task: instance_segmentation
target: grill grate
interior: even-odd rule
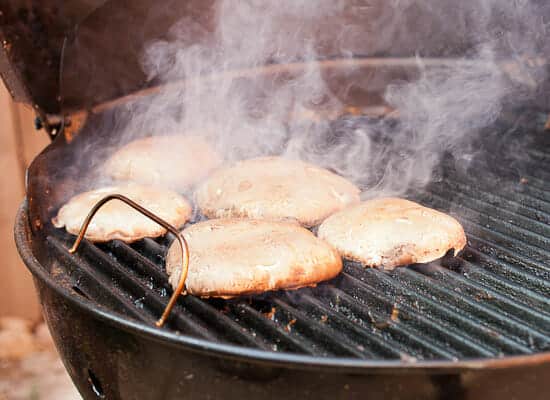
[[[539,149],[528,152],[529,159],[518,169],[491,168],[501,177],[496,181],[486,172],[486,166],[473,162],[467,172],[447,171],[446,179],[407,197],[452,214],[464,224],[469,244],[461,256],[426,265],[415,265],[389,272],[363,268],[355,263],[346,263],[342,274],[331,282],[296,291],[271,293],[240,300],[205,300],[190,296],[180,298],[165,328],[212,341],[230,343],[263,350],[297,353],[324,357],[333,356],[367,359],[442,360],[527,354],[550,349],[550,191],[548,187],[550,156]],[[51,272],[68,277],[76,293],[110,309],[151,326],[167,304],[171,290],[162,266],[169,239],[146,239],[131,245],[116,241],[98,245],[85,241],[75,256],[66,251],[75,238],[57,229],[46,238],[55,257]]]

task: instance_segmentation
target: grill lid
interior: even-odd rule
[[[0,51],[0,73],[14,100],[29,103],[43,115],[47,113],[54,114],[60,112],[59,89],[59,77],[61,53],[66,33],[94,9],[106,1],[98,0],[78,0],[67,2],[56,0],[26,1],[20,0],[1,0],[0,5],[0,40],[2,44]]]
[[[183,45],[212,40],[216,41],[215,24],[220,16],[218,4],[220,0],[157,1],[147,0],[77,0],[69,2],[58,0],[0,0],[0,39],[3,44],[0,54],[0,73],[16,100],[29,103],[43,115],[50,114],[64,115],[133,93],[138,90],[158,84],[154,79],[148,79],[142,68],[143,52],[145,47],[152,42],[172,37],[171,29],[177,21],[192,27],[185,30],[185,38],[177,37]],[[452,57],[463,54],[476,43],[462,23],[453,18],[443,22],[435,19],[433,13],[463,14],[468,19],[468,5],[457,6],[450,1],[434,6],[437,10],[410,7],[403,9],[403,28],[408,34],[396,34],[390,48],[384,48],[372,33],[384,29],[379,15],[386,15],[392,6],[383,1],[353,1],[327,19],[306,23],[299,18],[289,19],[281,29],[292,33],[298,43],[314,43],[317,58],[371,56],[411,57],[420,54],[425,57]],[[303,54],[289,54],[285,62],[302,58]],[[296,51],[304,51],[299,45]]]
[[[151,41],[160,39],[174,22],[185,16],[202,19],[213,1],[192,1],[182,2],[167,0],[160,6],[152,0],[77,0],[69,2],[58,0],[26,1],[20,0],[1,0],[0,5],[0,73],[14,100],[31,104],[42,117],[51,114],[61,115],[76,110],[81,110],[105,100],[119,97],[144,87],[148,83],[139,64],[143,46]]]
[[[0,0],[0,74],[16,100],[30,103],[42,117],[52,114],[59,116],[68,115],[158,84],[158,79],[145,75],[142,65],[144,50],[151,42],[173,38],[172,28],[177,22],[185,25],[185,37],[178,36],[178,44],[212,43],[213,52],[219,35],[215,31],[216,21],[223,17],[219,10],[220,0],[189,0],[184,2],[175,0],[76,0],[69,2],[58,0]],[[390,33],[381,15],[391,14],[393,4],[380,0],[360,0],[348,3],[328,18],[307,22],[299,18],[289,18],[280,29],[296,39],[296,43],[313,44],[317,58],[348,57],[413,57],[419,54],[426,58],[447,58],[462,57],[481,40],[468,29],[476,0],[463,1],[459,6],[452,0],[436,2],[429,7],[404,7],[398,10],[401,16],[399,27],[392,26]],[[288,53],[283,61],[275,58],[271,62],[290,62],[304,57],[301,53],[306,46],[294,46],[296,54]],[[374,31],[392,36],[391,46],[383,45]],[[547,106],[547,85],[541,85],[540,97]],[[497,31],[506,26],[504,21],[491,21]],[[257,65],[224,65],[225,68],[257,67]],[[532,58],[546,52],[537,47]],[[168,80],[181,79],[181,76],[171,76]],[[446,15],[450,18],[435,18]]]

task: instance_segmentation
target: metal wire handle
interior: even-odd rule
[[[73,255],[77,250],[84,237],[90,223],[92,219],[102,206],[108,202],[115,199],[123,202],[149,218],[169,231],[174,234],[179,242],[181,250],[182,267],[179,282],[177,288],[173,293],[159,320],[154,324],[158,327],[162,327],[168,317],[180,294],[185,294],[185,283],[188,275],[189,259],[189,250],[188,245],[185,239],[177,229],[156,215],[125,196],[118,194],[111,194],[101,199],[91,210],[87,216],[80,230],[77,238],[73,245],[68,251]]]

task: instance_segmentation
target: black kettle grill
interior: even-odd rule
[[[78,156],[84,148],[98,151],[117,134],[103,127],[124,112],[129,102],[167,90],[166,84],[151,80],[141,71],[140,56],[144,43],[163,37],[170,26],[184,16],[203,24],[205,36],[213,30],[215,1],[79,1],[12,1],[0,1],[2,56],[0,62],[2,76],[15,99],[31,103],[38,115],[37,123],[49,133],[53,141],[33,162],[27,173],[27,196],[15,221],[15,238],[22,258],[33,275],[48,326],[70,376],[84,399],[217,399],[221,398],[382,399],[504,399],[513,398],[548,399],[550,372],[550,133],[543,128],[549,111],[547,85],[504,108],[498,121],[479,139],[477,156],[464,165],[453,153],[443,159],[436,179],[423,190],[411,191],[408,196],[427,205],[450,213],[463,223],[469,243],[459,258],[447,257],[435,265],[414,265],[387,272],[346,263],[342,275],[317,287],[230,300],[202,299],[192,296],[181,296],[164,328],[153,325],[168,301],[171,291],[164,269],[164,254],[172,238],[145,239],[130,245],[117,241],[97,245],[86,240],[75,254],[67,252],[75,238],[49,223],[61,203],[83,188],[80,177],[90,161]],[[361,110],[386,110],[382,95],[390,82],[415,79],[419,73],[414,54],[422,51],[428,66],[456,62],[475,42],[467,35],[453,34],[461,25],[453,20],[435,27],[439,35],[424,29],[431,17],[412,7],[406,19],[416,30],[384,52],[371,53],[354,11],[333,16],[338,21],[318,34],[323,38],[319,59],[237,68],[232,73],[252,88],[260,81],[285,79],[317,62],[329,87],[355,112],[333,118],[326,129],[344,129],[352,120],[361,123],[390,119]],[[330,30],[349,24],[358,27],[344,55],[330,41]]]

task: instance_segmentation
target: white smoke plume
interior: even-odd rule
[[[473,151],[471,141],[498,118],[505,103],[525,101],[547,77],[547,68],[536,60],[547,50],[548,6],[536,0],[490,0],[444,1],[438,0],[334,1],[285,0],[274,2],[255,0],[232,1],[220,0],[215,6],[214,23],[208,27],[186,17],[171,28],[166,39],[147,44],[143,57],[143,68],[149,80],[162,83],[184,78],[186,83],[134,104],[135,110],[121,133],[127,139],[138,132],[200,134],[207,136],[228,161],[268,154],[280,154],[309,161],[331,169],[359,183],[371,194],[398,194],[427,185],[444,152],[453,152],[464,158]],[[360,56],[413,57],[409,67],[417,71],[415,79],[380,83],[377,74],[352,67],[341,73],[340,88],[328,77],[327,69],[314,60]],[[397,110],[398,122],[392,123],[365,118],[342,120],[337,125],[317,116],[334,116],[350,105],[346,95],[358,90],[366,94],[380,90],[385,104]],[[247,69],[305,61],[305,68],[251,80],[230,71]],[[450,61],[435,65],[431,59],[441,56]],[[215,73],[216,79],[205,79]]]

